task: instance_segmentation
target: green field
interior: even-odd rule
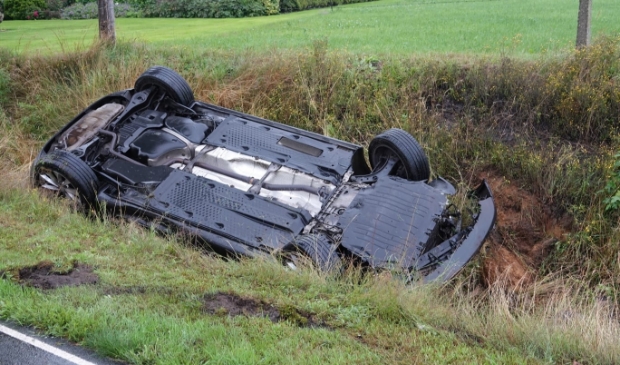
[[[179,52],[195,47],[200,49],[209,48],[243,50],[298,49],[307,47],[317,40],[327,40],[330,48],[371,55],[448,53],[469,54],[509,54],[513,56],[527,57],[567,50],[574,45],[578,2],[574,0],[537,0],[463,1],[449,2],[437,0],[386,0],[375,2],[357,4],[266,17],[235,19],[117,19],[117,32],[119,39],[144,41],[169,47],[179,47]],[[97,37],[97,20],[54,21],[7,21],[0,24],[0,46],[24,52],[42,52],[47,53],[87,46]],[[592,24],[594,37],[601,34],[615,35],[620,33],[620,2],[616,0],[596,0],[593,6]]]

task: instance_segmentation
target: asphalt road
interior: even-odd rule
[[[42,336],[31,329],[17,326],[11,323],[0,322],[0,365],[94,365],[119,365],[121,363],[102,358],[83,348],[69,343],[63,340]]]

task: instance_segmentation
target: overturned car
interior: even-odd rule
[[[454,187],[442,178],[430,180],[429,162],[422,148],[411,135],[401,129],[390,129],[376,136],[368,147],[368,165],[360,146],[195,100],[188,83],[171,69],[156,65],[138,77],[133,88],[105,96],[80,113],[47,142],[33,164],[30,177],[35,186],[70,199],[90,209],[100,209],[164,231],[184,231],[218,253],[250,256],[281,253],[288,265],[295,265],[295,257],[306,256],[320,269],[330,270],[347,258],[367,267],[397,269],[429,281],[450,279],[476,254],[494,224],[495,210],[491,192],[485,182],[469,194],[475,203],[466,223],[448,197],[456,193]]]

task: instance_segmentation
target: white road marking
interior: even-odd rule
[[[85,360],[78,357],[55,347],[47,344],[34,338],[28,336],[14,330],[10,328],[0,325],[0,332],[36,347],[40,349],[77,365],[96,365],[96,364]]]

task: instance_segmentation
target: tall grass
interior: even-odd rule
[[[618,361],[620,354],[617,348],[617,338],[620,328],[613,320],[617,313],[613,304],[606,300],[594,297],[575,287],[571,288],[560,280],[540,281],[525,292],[517,293],[501,284],[495,285],[482,292],[469,291],[469,278],[462,278],[448,287],[411,286],[395,288],[398,302],[407,313],[417,320],[417,327],[424,331],[449,331],[473,343],[484,344],[506,351],[517,348],[520,353],[551,363],[569,363],[574,360],[583,363],[612,364]]]

